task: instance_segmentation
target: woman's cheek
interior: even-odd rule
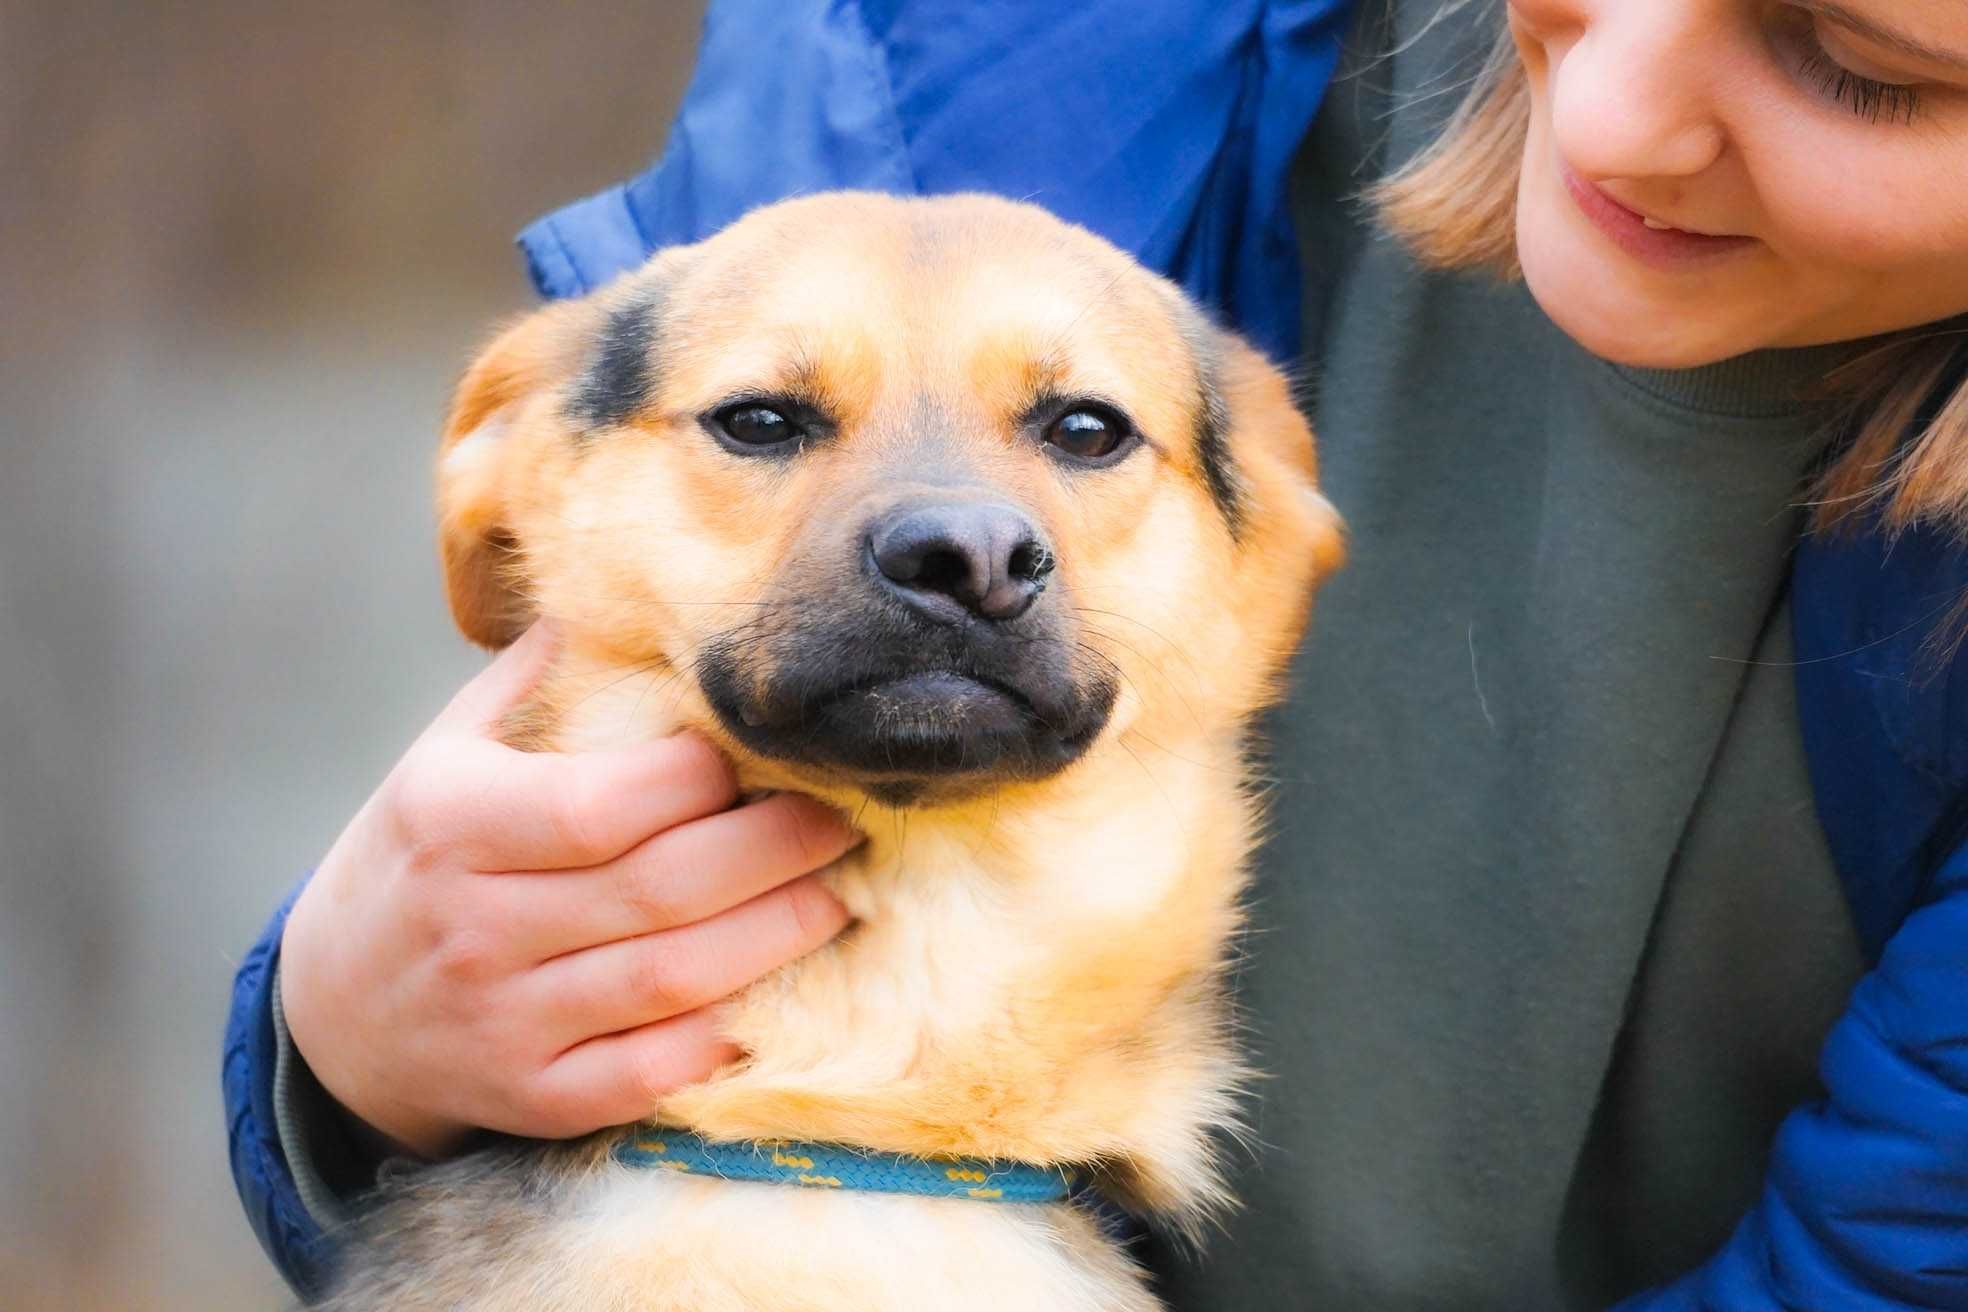
[[[1960,145],[1931,148],[1925,155],[1869,182],[1870,193],[1851,208],[1859,211],[1846,225],[1854,251],[1871,254],[1870,265],[1947,262],[1952,268],[1968,272],[1968,163],[1957,171],[1934,159],[1945,150],[1961,151]]]
[[[1771,243],[1793,263],[1807,267],[1841,267],[1882,272],[1963,251],[1963,238],[1958,226],[1951,236],[1944,218],[1951,207],[1959,216],[1964,198],[1947,194],[1955,188],[1937,185],[1935,177],[1883,167],[1879,154],[1821,150],[1794,153],[1764,174],[1764,205],[1769,218]]]

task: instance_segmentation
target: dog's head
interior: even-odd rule
[[[596,674],[661,680],[664,724],[699,723],[767,777],[898,804],[927,803],[1050,776],[1131,729],[1158,743],[1237,729],[1264,700],[1297,639],[1315,577],[1339,558],[1339,523],[1316,489],[1311,436],[1275,369],[1112,246],[1033,207],[973,196],[918,201],[843,192],[763,208],[702,244],[669,250],[592,298],[545,308],[506,331],[471,368],[455,398],[439,463],[443,558],[454,617],[475,642],[504,645],[538,614],[553,616]]]

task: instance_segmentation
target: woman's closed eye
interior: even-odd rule
[[[1775,36],[1781,52],[1800,81],[1823,99],[1846,108],[1869,123],[1909,124],[1922,114],[1930,97],[1968,88],[1968,50],[1957,52],[1937,46],[1932,40],[1895,30],[1833,0],[1798,0],[1781,11]]]
[[[1795,54],[1799,75],[1830,101],[1844,105],[1861,118],[1872,123],[1912,122],[1921,104],[1921,87],[1912,82],[1893,81],[1847,65],[1831,50],[1815,19],[1806,23],[1798,36]]]

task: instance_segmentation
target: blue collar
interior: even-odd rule
[[[905,1156],[836,1145],[779,1141],[709,1141],[692,1132],[648,1127],[614,1146],[613,1160],[627,1167],[648,1167],[733,1180],[1003,1202],[1043,1203],[1065,1200],[1075,1182],[1072,1170],[970,1158]]]

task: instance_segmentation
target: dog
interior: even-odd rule
[[[671,249],[590,297],[541,309],[500,334],[459,384],[438,454],[441,554],[453,615],[467,637],[495,649],[547,615],[564,635],[556,666],[503,734],[529,750],[599,749],[695,727],[723,747],[747,791],[800,790],[842,807],[867,838],[824,875],[855,919],[838,939],[721,1004],[741,1061],[652,1105],[648,1122],[566,1146],[511,1142],[387,1185],[358,1223],[331,1308],[837,1312],[1145,1312],[1159,1306],[1141,1272],[1083,1202],[1087,1189],[1188,1235],[1229,1202],[1217,1163],[1242,1080],[1225,975],[1259,816],[1246,759],[1252,717],[1274,698],[1321,578],[1341,563],[1343,528],[1318,488],[1312,435],[1277,368],[1115,247],[1030,205],[972,195],[928,199],[832,192],[760,208],[702,243]]]

